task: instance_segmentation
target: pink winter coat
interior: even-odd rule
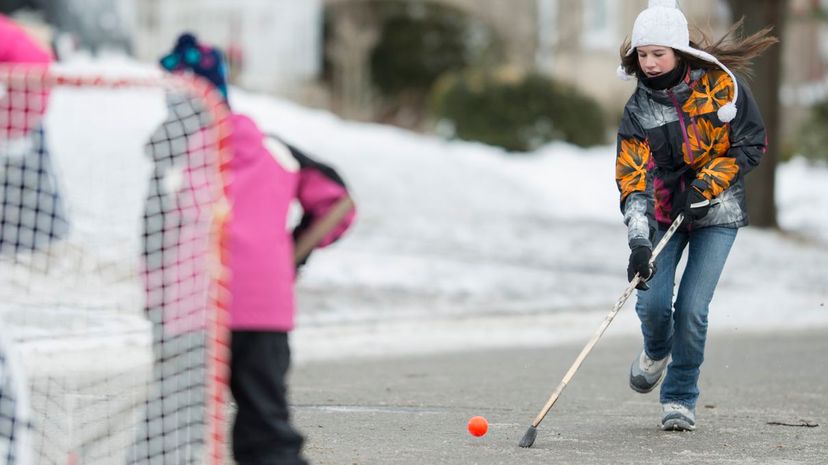
[[[233,114],[231,118],[232,130],[231,141],[233,156],[230,166],[230,187],[228,191],[232,209],[228,226],[230,281],[230,325],[232,330],[257,330],[286,332],[293,329],[295,308],[294,286],[295,274],[293,238],[288,226],[288,212],[292,201],[297,199],[307,215],[320,217],[338,200],[347,196],[346,188],[335,179],[320,172],[317,165],[300,164],[295,158],[290,158],[292,150],[285,145],[273,140],[268,141],[252,120],[243,115]],[[353,209],[318,245],[323,246],[335,241],[354,220]]]
[[[47,64],[52,61],[52,55],[41,47],[21,28],[6,16],[0,15],[0,63],[42,63]]]
[[[41,88],[35,88],[31,83],[21,82],[11,82],[7,90],[0,99],[0,112],[5,113],[1,118],[8,123],[2,129],[2,136],[9,139],[24,136],[39,124],[41,116],[45,113],[48,92]],[[38,66],[48,65],[52,60],[51,53],[39,46],[26,32],[6,16],[0,15],[0,64],[34,64]],[[20,122],[19,114],[25,114],[27,118]],[[15,94],[14,100],[8,97]],[[25,108],[20,107],[25,104]]]

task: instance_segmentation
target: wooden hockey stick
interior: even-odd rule
[[[531,447],[535,440],[538,426],[555,403],[564,389],[574,376],[576,372],[625,303],[642,279],[637,273],[613,308],[605,318],[601,325],[583,349],[569,369],[560,383],[554,391],[519,443],[520,447],[526,448]],[[657,245],[652,254],[650,261],[651,267],[659,253],[663,250],[669,240],[680,226],[684,218],[684,214],[679,214]]]

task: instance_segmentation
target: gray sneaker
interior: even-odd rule
[[[663,379],[666,373],[666,368],[671,358],[668,356],[660,360],[653,360],[648,357],[643,349],[633,362],[631,367],[629,383],[631,388],[637,392],[642,393],[647,393],[653,390]]]
[[[662,430],[687,431],[692,431],[696,429],[695,420],[695,412],[684,405],[670,402],[662,405],[662,417],[661,424]]]

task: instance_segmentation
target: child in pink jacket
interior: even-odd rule
[[[271,464],[306,465],[301,455],[302,437],[289,423],[285,377],[291,360],[287,334],[293,329],[295,309],[294,286],[296,268],[313,248],[325,246],[338,239],[353,222],[355,211],[341,178],[329,167],[315,161],[274,137],[264,135],[252,119],[240,114],[230,113],[231,149],[229,198],[231,211],[226,233],[228,247],[229,267],[231,350],[230,387],[238,409],[233,425],[232,444],[234,458],[240,464]],[[219,51],[201,44],[189,33],[179,38],[173,51],[161,59],[161,65],[170,72],[192,73],[206,79],[227,99],[224,63]],[[288,228],[289,206],[297,199],[304,210],[304,218],[293,232]]]

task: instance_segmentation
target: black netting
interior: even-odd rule
[[[190,84],[174,80],[119,82],[117,86],[101,82],[51,87],[56,77],[43,74],[15,80],[11,71],[0,69],[0,290],[0,432],[0,464],[215,464],[215,433],[221,410],[214,405],[223,361],[215,352],[216,341],[226,337],[216,315],[216,279],[223,275],[217,234],[221,231],[217,210],[224,197],[220,165],[218,116]]]

